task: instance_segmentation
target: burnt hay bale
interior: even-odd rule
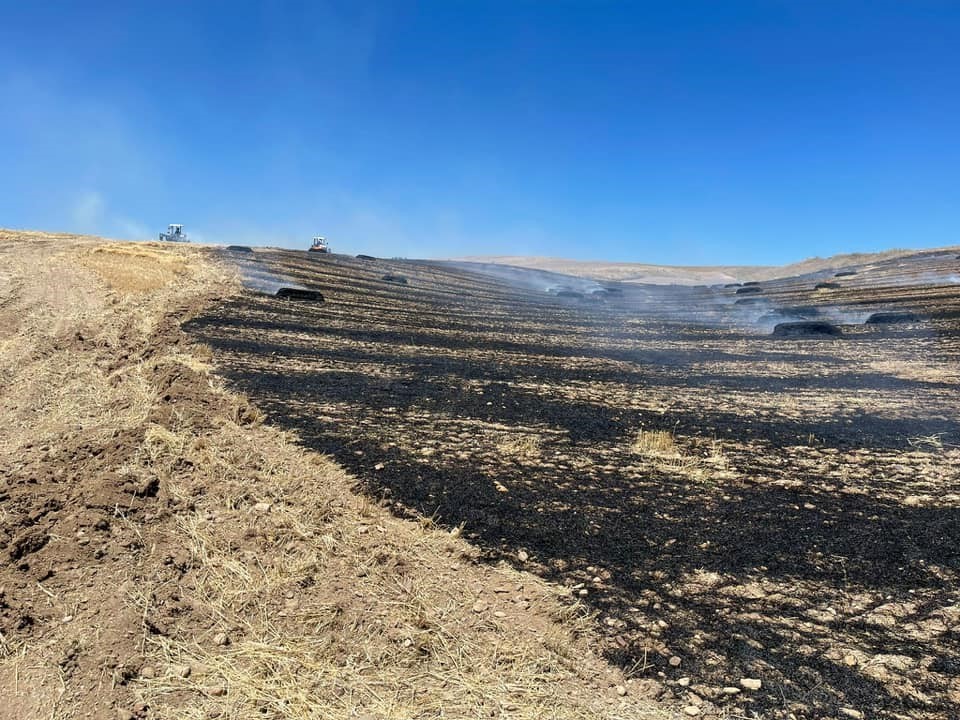
[[[606,293],[611,294],[622,295],[623,293],[622,288],[614,287],[605,287],[604,290]]]
[[[324,297],[319,291],[288,287],[281,287],[275,294],[276,297],[288,300],[316,302],[324,302]]]
[[[737,299],[734,304],[735,306],[755,305],[766,304],[767,302],[766,298],[754,297],[747,297],[745,298]]]
[[[226,250],[231,252],[248,253],[252,253],[253,249],[249,246],[233,245],[226,246]]]
[[[359,254],[355,256],[357,257],[355,258],[368,261],[374,261],[378,259],[373,256],[368,255],[364,254]]]
[[[815,285],[814,290],[832,289],[838,289],[842,286],[840,284],[832,282],[822,282]]]
[[[857,274],[856,271],[849,270],[847,271],[841,271],[834,274],[834,277],[837,278],[854,276]]]
[[[569,290],[560,290],[555,293],[556,297],[575,299],[583,299],[583,293],[575,291]]]
[[[736,295],[754,294],[758,294],[763,292],[762,288],[755,285],[749,286],[745,286],[738,289],[735,292]]]
[[[797,322],[788,322],[777,324],[772,331],[773,337],[791,337],[795,338],[810,337],[836,337],[842,335],[842,331],[836,326],[824,321],[799,321]]]
[[[408,283],[406,276],[400,275],[388,274],[384,274],[381,279],[387,282],[398,284],[407,285]]]
[[[741,287],[741,283],[729,283],[722,286],[725,288],[734,288]]]
[[[912,323],[920,322],[921,318],[913,312],[880,312],[874,313],[866,319],[865,324],[889,324]]]
[[[761,284],[759,281],[749,281],[743,283],[744,288],[745,287],[758,286]]]

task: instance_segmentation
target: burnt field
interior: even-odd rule
[[[214,348],[216,363],[233,388],[249,395],[273,425],[295,431],[303,445],[329,454],[352,472],[366,492],[400,515],[431,519],[470,538],[490,562],[505,561],[569,588],[569,600],[596,614],[606,656],[633,676],[632,692],[679,701],[706,716],[940,718],[960,716],[960,261],[955,254],[930,254],[747,286],[680,288],[598,282],[477,266],[316,256],[290,251],[259,251],[236,262],[251,284],[274,293],[281,284],[320,292],[323,302],[249,292],[188,323],[186,330]],[[831,331],[807,333],[798,323],[826,324]]]

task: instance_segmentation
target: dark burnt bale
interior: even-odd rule
[[[834,274],[834,277],[838,278],[845,277],[855,276],[857,274],[856,271],[848,270],[846,271],[841,271]]]
[[[753,297],[749,297],[736,300],[734,304],[738,306],[755,305],[765,304],[767,302],[765,298]]]
[[[841,285],[837,283],[833,282],[822,282],[815,285],[815,290],[832,289],[837,289],[841,287]]]
[[[321,292],[317,291],[298,288],[286,287],[282,287],[276,291],[276,297],[283,298],[289,300],[313,302],[324,302],[324,298]]]
[[[734,288],[741,287],[741,283],[729,283],[724,285],[724,288]]]
[[[231,245],[226,247],[227,251],[239,253],[252,253],[253,249],[248,246],[235,245]]]
[[[813,337],[835,337],[843,335],[839,327],[823,321],[799,321],[797,322],[788,322],[777,324],[773,330],[772,335],[776,337],[788,337],[792,338]]]
[[[736,290],[735,294],[739,295],[752,294],[759,294],[763,292],[763,288],[753,285],[755,286],[745,286],[740,288]]]
[[[607,287],[603,289],[607,293],[613,295],[622,295],[624,291],[620,288],[614,287]]]
[[[386,274],[382,276],[382,280],[393,283],[407,285],[408,281],[406,277],[402,275]]]
[[[916,314],[911,312],[899,311],[901,312],[880,312],[870,315],[865,322],[867,324],[889,324],[912,323],[920,322],[923,319]]]
[[[744,287],[748,287],[759,286],[761,282],[757,281],[750,281],[742,283]]]
[[[573,299],[582,299],[584,294],[579,292],[570,290],[560,290],[555,293],[557,297]]]
[[[370,261],[373,261],[377,259],[373,256],[368,255],[364,254],[360,254],[356,255],[357,260],[358,259]]]

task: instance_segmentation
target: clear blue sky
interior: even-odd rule
[[[456,1],[414,2],[27,2],[0,1],[0,226],[93,232],[119,237],[148,237],[176,221],[206,241],[305,246],[314,233],[328,236],[338,251],[425,257],[470,254],[531,254],[683,264],[774,263],[839,252],[960,244],[960,3],[953,1],[725,0],[641,2]]]

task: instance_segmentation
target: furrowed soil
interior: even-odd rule
[[[0,618],[0,717],[207,718],[666,718],[946,718],[960,716],[960,281],[956,254],[920,253],[742,287],[656,287],[439,263],[376,260],[259,249],[251,253],[0,231]],[[837,335],[776,335],[775,325],[825,322]],[[320,292],[324,303],[275,297],[280,287]]]
[[[226,387],[212,369],[218,360],[181,325],[245,298],[234,267],[213,250],[188,246],[123,243],[66,235],[0,231],[0,537],[0,718],[430,718],[435,717],[668,718],[675,712],[602,658],[590,606],[567,601],[560,587],[506,563],[489,563],[476,546],[427,518],[400,519],[355,488],[362,483],[289,429],[263,419],[256,405]]]

